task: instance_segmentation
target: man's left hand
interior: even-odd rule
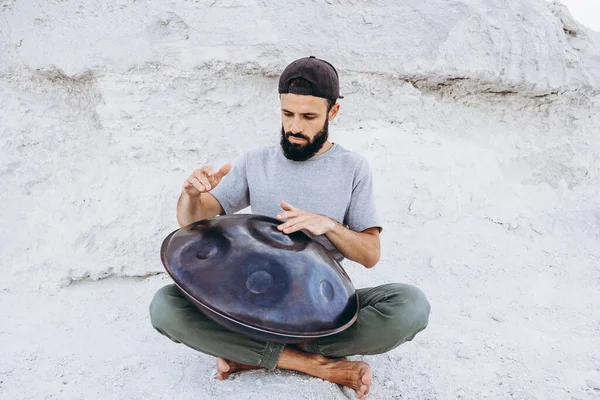
[[[301,230],[307,230],[311,235],[318,236],[325,234],[335,228],[335,222],[329,218],[323,215],[310,213],[295,207],[284,201],[282,201],[281,206],[285,211],[281,213],[276,218],[280,220],[289,219],[285,223],[278,225],[278,229],[287,234]]]

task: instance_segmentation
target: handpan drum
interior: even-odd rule
[[[235,214],[199,221],[175,231],[164,239],[161,249],[161,256],[164,267],[181,291],[199,310],[218,323],[231,330],[259,340],[287,343],[300,343],[341,332],[353,324],[358,316],[358,295],[350,279],[338,262],[330,256],[325,247],[301,231],[286,235],[276,228],[281,222],[273,218],[256,214]]]

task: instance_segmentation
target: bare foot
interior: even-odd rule
[[[216,358],[217,373],[216,378],[219,380],[224,380],[228,378],[230,374],[243,371],[256,369],[260,369],[262,367],[243,364],[221,358]]]
[[[358,398],[363,400],[369,391],[372,380],[371,367],[366,362],[357,362],[349,361],[343,358],[337,359],[330,359],[320,355],[307,353],[289,347],[285,347],[282,353],[277,366],[278,368],[298,371],[338,384],[351,388],[355,391]]]
[[[371,368],[370,365],[365,362],[357,362],[341,359],[329,362],[325,365],[325,369],[327,372],[322,378],[328,381],[352,388],[359,399],[364,399],[369,391],[372,380]]]

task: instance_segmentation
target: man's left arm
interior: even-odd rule
[[[323,215],[310,213],[295,207],[285,202],[281,202],[281,206],[285,211],[278,215],[277,219],[281,220],[288,219],[285,223],[278,225],[278,229],[287,234],[301,230],[305,230],[315,236],[325,235],[328,239],[344,257],[361,264],[367,268],[371,268],[376,265],[379,260],[380,254],[380,240],[379,236],[380,230],[378,227],[374,227],[366,229],[360,232],[354,231],[348,228],[328,217]]]
[[[371,268],[376,265],[380,257],[380,229],[376,227],[366,229],[361,232],[357,232],[350,229],[335,221],[330,219],[334,223],[334,228],[325,233],[328,239],[345,258],[361,264],[367,268]]]

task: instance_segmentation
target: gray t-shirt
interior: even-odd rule
[[[211,192],[220,203],[226,214],[232,214],[250,206],[252,213],[265,215],[274,218],[283,211],[279,203],[283,201],[308,212],[327,216],[355,231],[360,232],[371,227],[383,228],[374,203],[372,174],[365,158],[334,143],[328,151],[305,161],[293,161],[286,158],[279,144],[255,149],[248,152],[235,161],[231,170]],[[322,235],[314,238],[324,245],[338,261],[342,261],[343,257],[326,237]]]

